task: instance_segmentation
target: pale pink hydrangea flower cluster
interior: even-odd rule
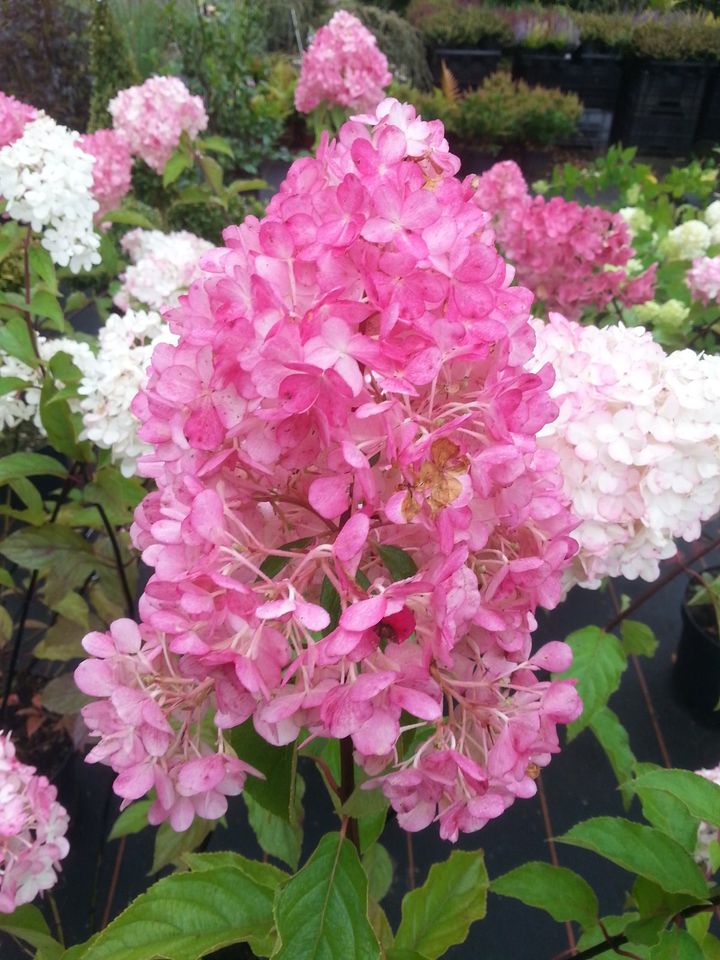
[[[686,280],[692,299],[699,301],[706,305],[712,303],[720,303],[720,256],[713,257],[700,257],[693,260],[692,266],[686,274]]]
[[[38,113],[35,108],[18,100],[14,97],[0,91],[0,149],[13,143],[22,136],[26,124],[36,118]]]
[[[31,902],[40,892],[48,890],[55,884],[61,861],[69,852],[69,844],[65,836],[68,826],[67,811],[56,801],[57,791],[44,776],[38,775],[34,767],[19,762],[9,734],[0,733],[0,913],[12,913],[16,907]]]
[[[121,246],[132,262],[120,276],[121,284],[113,299],[114,305],[123,310],[139,306],[159,311],[176,305],[180,296],[200,274],[199,261],[202,255],[213,249],[213,244],[187,231],[164,233],[160,231],[137,228],[126,233],[121,242]]]
[[[153,76],[140,85],[121,90],[110,103],[108,108],[113,119],[113,127],[127,144],[132,154],[141,158],[155,171],[161,175],[170,156],[177,147],[184,131],[192,140],[207,127],[208,119],[201,97],[192,95],[180,78],[168,76]]]
[[[667,355],[644,328],[582,326],[552,313],[547,323],[534,319],[537,343],[530,368],[539,370],[550,362],[557,373],[550,394],[559,404],[559,417],[540,431],[540,445],[559,454],[567,493],[574,511],[582,521],[573,534],[581,546],[566,577],[568,586],[574,583],[596,588],[605,575],[654,580],[659,574],[659,561],[676,553],[675,539],[696,540],[701,534],[701,523],[720,511],[720,356],[701,356],[688,349]]]
[[[418,830],[438,819],[443,838],[478,829],[518,798],[535,794],[535,776],[559,748],[556,724],[572,721],[582,709],[572,681],[541,679],[538,670],[564,671],[571,660],[568,646],[553,642],[532,653],[535,609],[559,602],[562,573],[577,549],[555,454],[537,447],[536,434],[557,412],[548,395],[552,370],[526,371],[535,338],[529,323],[530,291],[510,284],[514,273],[495,250],[488,216],[479,206],[472,177],[461,183],[440,122],[424,122],[410,106],[386,99],[373,116],[345,123],[336,142],[323,138],[316,156],[297,160],[261,222],[252,216],[224,232],[226,246],[205,257],[203,276],[167,317],[180,342],[155,348],[149,382],[134,404],[142,438],[155,447],[140,468],[158,484],[136,511],[132,537],[154,572],[140,602],[141,625],[125,620],[84,640],[90,655],[75,674],[80,688],[98,699],[83,711],[92,734],[100,738],[88,759],[109,763],[118,774],[114,788],[126,803],[156,789],[149,819],[184,829],[195,814],[217,818],[253,771],[229,746],[224,732],[250,719],[269,744],[288,744],[304,729],[313,737],[352,739],[356,760],[386,793],[406,830]],[[402,731],[414,731],[410,748],[400,746]],[[216,728],[214,743],[205,739],[210,717]]]
[[[132,168],[133,160],[129,149],[122,137],[113,129],[102,129],[93,133],[82,135],[77,144],[86,153],[94,157],[92,193],[99,205],[96,220],[101,221],[104,215],[117,207],[131,188]]]
[[[338,10],[326,25],[318,30],[302,59],[299,81],[295,91],[295,106],[299,112],[308,113],[323,103],[331,107],[340,107],[353,110],[367,110],[375,108],[392,78],[385,55],[379,50],[375,37],[356,17],[344,10]]]
[[[482,206],[492,214],[498,243],[503,253],[516,268],[519,281],[528,286],[548,310],[557,310],[576,320],[586,308],[602,309],[615,298],[625,305],[642,303],[653,298],[656,268],[655,263],[639,276],[629,279],[628,264],[634,254],[627,225],[621,216],[595,206],[585,206],[556,196],[549,200],[530,193],[519,167],[512,160],[496,164],[478,179],[478,193]]]

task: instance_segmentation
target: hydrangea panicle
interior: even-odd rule
[[[123,139],[113,130],[102,129],[95,132],[81,136],[78,145],[86,153],[94,157],[92,193],[99,205],[96,220],[102,221],[103,215],[116,208],[131,188],[132,157],[128,148]]]
[[[90,658],[77,669],[77,683],[97,700],[84,709],[85,720],[99,741],[89,757],[117,771],[116,790],[126,801],[156,789],[152,817],[182,829],[193,815],[219,816],[253,771],[232,751],[224,731],[249,720],[270,744],[288,744],[304,729],[313,737],[352,738],[356,760],[385,792],[409,830],[438,820],[444,838],[479,828],[516,799],[534,793],[534,776],[558,749],[556,726],[576,718],[581,705],[571,682],[540,679],[537,671],[567,667],[570,649],[554,643],[533,654],[531,640],[537,606],[553,607],[562,596],[561,578],[577,547],[555,455],[537,447],[536,434],[558,411],[548,395],[553,372],[525,370],[533,349],[529,290],[511,285],[513,272],[497,252],[472,179],[461,182],[441,124],[423,122],[411,107],[386,99],[373,115],[346,122],[336,141],[323,137],[316,155],[296,161],[261,221],[253,217],[225,231],[225,246],[203,257],[203,273],[166,317],[179,342],[155,347],[147,386],[133,403],[142,439],[153,447],[139,467],[158,484],[136,511],[131,537],[154,572],[140,601],[140,626],[124,620],[84,640]],[[401,758],[397,743],[406,726],[419,731],[414,752]]]
[[[384,90],[392,80],[386,57],[379,49],[374,35],[353,15],[344,10],[338,10],[327,24],[318,30],[302,59],[299,81],[295,91],[295,106],[299,112],[308,113],[323,103],[329,106],[355,110],[371,110],[382,100]]]
[[[700,301],[706,306],[712,303],[720,303],[720,256],[713,257],[699,257],[694,259],[691,267],[686,274],[686,280],[692,299]]]
[[[131,153],[145,161],[156,173],[161,174],[169,158],[178,145],[182,134],[186,132],[192,140],[207,127],[208,117],[201,97],[192,95],[180,78],[169,76],[153,76],[140,85],[121,90],[110,102],[108,108],[113,120],[113,128],[127,144]]]
[[[67,812],[57,801],[57,791],[44,776],[38,775],[35,768],[19,761],[9,734],[0,732],[0,913],[12,913],[16,907],[29,903],[41,892],[48,890],[55,884],[61,861],[69,853],[69,845],[65,836],[68,826]]]
[[[27,123],[37,118],[38,112],[35,108],[18,100],[14,97],[0,91],[0,148],[10,145],[21,137]]]

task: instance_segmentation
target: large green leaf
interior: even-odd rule
[[[414,950],[431,960],[442,956],[449,947],[466,939],[471,923],[485,916],[488,885],[488,878],[482,851],[453,851],[447,860],[433,865],[424,884],[404,897],[402,904],[402,918],[396,937],[395,947]]]
[[[240,870],[245,874],[256,884],[275,890],[289,879],[289,875],[273,865],[256,860],[252,860],[234,852],[227,851],[204,853],[189,853],[184,855],[183,860],[192,870],[203,871],[225,867],[232,867]]]
[[[335,832],[325,835],[307,863],[278,894],[275,908],[276,924],[281,944],[276,960],[348,960],[352,958],[375,960],[380,957],[380,948],[368,919],[368,888],[367,879],[353,845]]]
[[[294,744],[275,748],[257,733],[251,719],[232,731],[231,736],[232,745],[238,756],[264,774],[265,779],[249,776],[245,785],[245,791],[259,804],[277,816],[289,820],[291,815],[291,795],[295,771]]]
[[[134,802],[119,814],[114,823],[108,838],[110,841],[125,836],[138,833],[149,826],[147,817],[151,802],[150,800],[139,800]]]
[[[678,842],[656,829],[620,818],[606,817],[596,817],[577,824],[557,840],[590,850],[628,870],[652,881],[669,893],[687,893],[699,898],[707,896],[707,885],[698,866]]]
[[[627,786],[636,791],[641,803],[643,815],[649,823],[677,841],[692,855],[696,846],[698,821],[690,813],[686,805],[670,792],[643,785],[636,779],[628,782]],[[636,764],[636,776],[641,779],[643,774],[660,768],[651,764]]]
[[[33,368],[39,367],[40,362],[34,349],[31,337],[24,319],[19,316],[13,316],[0,324],[0,351],[6,353]]]
[[[622,725],[616,714],[607,706],[596,710],[590,723],[590,728],[605,752],[620,787],[625,809],[629,808],[633,793],[631,786],[627,782],[632,776],[636,759],[630,747],[629,738],[626,728]]]
[[[704,952],[687,931],[677,927],[673,927],[661,935],[659,943],[651,950],[650,955],[651,960],[707,960]]]
[[[223,867],[213,870],[175,874],[159,881],[141,895],[92,942],[79,956],[84,960],[151,960],[162,957],[178,960],[196,960],[212,951],[236,942],[248,942],[253,950],[261,955],[268,946],[273,922],[272,908],[273,894],[269,888],[255,884],[241,870],[231,867]]]
[[[679,769],[664,769],[659,768],[642,773],[634,782],[635,790],[639,793],[650,790],[663,792],[669,794],[681,802],[687,809],[691,816],[698,820],[704,820],[716,826],[720,826],[720,786],[690,771]]]
[[[31,904],[18,907],[12,914],[0,914],[0,930],[24,941],[42,952],[43,956],[47,960],[57,960],[63,952],[63,946],[53,938],[42,914],[38,908]]]
[[[378,903],[386,896],[392,884],[394,871],[392,861],[385,847],[376,842],[363,854],[362,863],[368,878],[369,892],[372,899]]]
[[[39,411],[41,421],[51,445],[59,452],[71,459],[79,459],[82,451],[78,444],[77,433],[73,416],[68,401],[60,397],[52,379],[46,376],[41,391]]]
[[[302,844],[303,832],[299,821],[290,822],[272,813],[263,807],[244,791],[243,797],[248,813],[248,820],[259,844],[263,851],[287,864],[294,871],[298,869]],[[298,777],[298,785],[302,782]]]
[[[658,641],[652,629],[642,622],[631,620],[623,620],[620,629],[623,649],[628,654],[642,655],[648,657],[652,657],[657,649]]]
[[[619,640],[613,635],[606,632],[595,626],[589,626],[571,634],[566,641],[573,649],[573,662],[571,668],[560,676],[577,678],[577,690],[583,702],[583,714],[567,727],[568,740],[572,740],[577,734],[591,723],[597,711],[605,707],[610,696],[618,687],[622,674],[626,667],[627,660]]]
[[[43,570],[53,565],[82,565],[84,574],[92,572],[95,566],[95,562],[90,544],[76,531],[50,524],[39,527],[19,529],[0,542],[0,552],[10,560],[28,569],[38,569]]]
[[[524,864],[492,881],[490,890],[496,894],[512,897],[526,904],[546,911],[554,919],[560,922],[574,920],[588,928],[598,921],[598,903],[596,895],[585,879],[572,870],[542,862],[534,861]]]
[[[68,469],[59,461],[53,457],[35,453],[14,453],[0,458],[0,485],[7,483],[12,480],[33,476],[48,475],[58,477],[65,477]]]

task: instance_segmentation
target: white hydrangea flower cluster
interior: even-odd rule
[[[136,473],[138,458],[150,449],[137,435],[139,423],[131,410],[132,401],[147,379],[147,370],[154,347],[161,342],[176,343],[177,339],[158,313],[129,310],[123,315],[112,314],[100,332],[98,354],[93,363],[86,371],[79,388],[84,427],[83,435],[102,448],[111,450],[113,461],[118,462],[123,475],[130,476]]]
[[[653,580],[659,575],[659,561],[675,554],[675,537],[693,541],[701,535],[701,523],[720,511],[720,356],[700,356],[690,349],[666,355],[647,330],[619,325],[602,329],[581,326],[552,313],[547,323],[534,319],[537,344],[531,366],[534,371],[551,362],[557,378],[550,394],[559,405],[559,417],[540,432],[539,443],[559,454],[566,492],[581,523],[573,534],[581,546],[566,583],[595,588],[606,575]]]
[[[681,329],[690,314],[690,308],[677,299],[670,299],[664,302],[652,301],[636,305],[632,310],[641,324],[657,327],[669,332]]]
[[[712,241],[712,230],[704,221],[697,219],[693,219],[685,222],[672,229],[660,243],[659,251],[662,256],[668,260],[691,260],[705,254]]]
[[[114,298],[114,305],[125,311],[131,306],[159,310],[176,306],[180,295],[186,291],[199,274],[199,261],[203,254],[213,249],[213,244],[187,231],[183,231],[165,234],[160,231],[137,228],[128,232],[120,243],[132,262],[120,277],[121,286]]]
[[[705,869],[710,877],[713,873],[711,848],[714,843],[720,843],[720,810],[718,816],[718,823],[712,824],[702,820],[698,827],[697,841],[694,856],[695,861]],[[696,774],[720,786],[720,764],[713,769],[697,769]]]
[[[632,240],[639,234],[643,232],[648,231],[652,228],[652,221],[650,217],[642,208],[629,206],[623,208],[618,211],[621,217],[625,220],[631,235]]]
[[[44,115],[26,124],[21,138],[0,150],[0,195],[7,200],[6,212],[13,219],[30,224],[35,231],[42,232],[42,244],[57,265],[70,268],[73,273],[89,269],[102,260],[98,251],[100,240],[93,228],[93,217],[99,206],[92,194],[94,158],[78,149],[79,134],[69,130]]]
[[[17,378],[30,385],[8,392],[0,397],[0,430],[12,429],[21,423],[32,422],[41,436],[46,434],[40,418],[40,397],[42,382],[42,375],[40,369],[34,369],[14,357],[0,353],[0,378]],[[68,354],[75,365],[84,373],[96,360],[90,347],[86,342],[65,338],[47,339],[41,336],[36,337],[40,359],[46,363],[57,353],[62,352]],[[74,403],[70,400],[71,409]]]

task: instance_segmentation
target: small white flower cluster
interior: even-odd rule
[[[132,401],[147,379],[147,370],[154,347],[160,342],[177,343],[177,338],[157,313],[129,310],[123,315],[112,314],[100,332],[98,355],[86,370],[79,388],[84,427],[83,435],[102,448],[112,450],[112,460],[119,463],[122,474],[129,477],[135,473],[138,458],[150,449],[137,435],[139,423],[131,410]]]
[[[714,200],[705,210],[701,219],[691,219],[673,228],[661,242],[659,251],[667,260],[692,260],[703,256],[711,245],[720,245],[720,200]]]
[[[93,229],[93,217],[99,206],[92,195],[94,158],[78,149],[79,135],[58,124],[49,117],[42,115],[26,125],[20,138],[0,151],[0,195],[7,200],[6,212],[13,219],[30,224],[34,230],[42,232],[42,244],[57,265],[70,268],[73,273],[91,268],[102,260],[98,251],[100,239]]]
[[[619,209],[619,215],[626,221],[632,240],[640,233],[652,230],[652,221],[649,215],[640,207],[626,207]]]
[[[675,537],[693,541],[701,535],[701,523],[720,511],[720,358],[684,350],[667,355],[644,328],[606,327],[583,327],[553,313],[547,323],[532,321],[538,338],[531,369],[552,363],[557,377],[550,394],[559,405],[559,417],[540,432],[539,443],[559,454],[566,492],[581,523],[573,535],[581,545],[567,583],[596,588],[605,575],[652,580],[659,575],[659,560],[675,554]]]
[[[122,247],[133,262],[120,277],[121,286],[114,298],[114,305],[125,311],[131,306],[159,310],[176,306],[180,295],[186,291],[199,274],[199,261],[203,254],[213,249],[213,244],[187,231],[164,234],[157,230],[149,231],[138,228],[128,232],[123,238]]]
[[[21,423],[32,422],[41,436],[46,434],[40,418],[40,397],[42,382],[42,375],[40,369],[34,369],[12,356],[0,354],[0,378],[18,378],[28,385],[6,393],[0,397],[0,430],[12,429]],[[36,337],[40,360],[46,363],[57,353],[62,352],[68,354],[75,365],[83,372],[96,361],[88,343],[67,338],[47,339],[41,336]]]
[[[706,869],[709,877],[713,872],[713,864],[712,847],[713,843],[720,843],[720,810],[718,810],[718,823],[709,823],[705,821],[701,821],[698,827],[697,841],[694,856],[695,861]],[[713,769],[698,769],[695,773],[720,786],[720,764]]]

